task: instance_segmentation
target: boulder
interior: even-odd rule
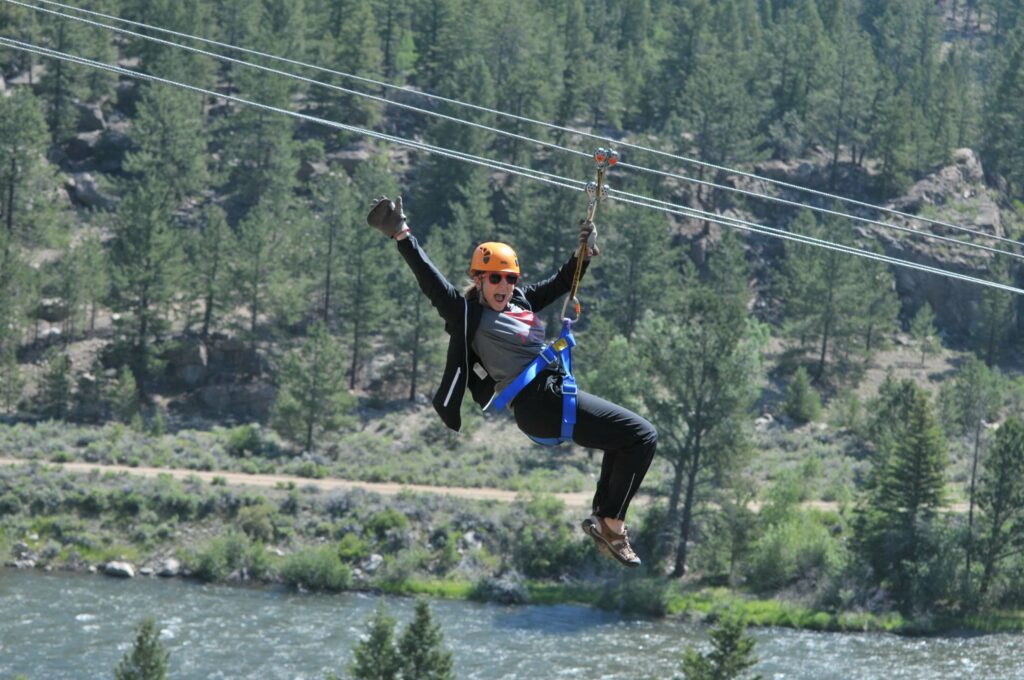
[[[952,202],[958,198],[969,199],[975,196],[984,180],[984,173],[979,159],[972,149],[963,148],[955,151],[953,157],[954,163],[941,169],[917,182],[901,197],[892,203],[895,208],[902,211],[916,213],[926,205],[942,205]]]
[[[192,389],[204,383],[208,374],[208,353],[206,344],[202,340],[189,338],[176,343],[162,354],[162,358],[166,363],[166,375],[172,381],[188,389]]]
[[[24,85],[37,84],[46,70],[45,64],[38,63],[33,65],[29,71],[22,71],[8,81],[8,84],[12,86],[19,85]]]
[[[976,154],[969,149],[961,149],[954,153],[954,163],[920,180],[905,195],[892,203],[897,209],[914,212],[926,205],[945,206],[937,211],[937,220],[1000,236],[1005,236],[999,208],[991,192],[982,184],[983,170]],[[893,267],[896,291],[903,302],[903,313],[911,316],[927,302],[931,305],[936,317],[936,324],[946,335],[958,338],[967,337],[981,316],[979,287],[946,277],[903,267]],[[981,278],[990,278],[992,254],[984,251],[951,246],[903,232],[884,229],[859,229],[862,236],[876,238],[888,256]],[[911,228],[969,241],[968,235],[937,226],[931,227],[925,223],[888,217],[886,221],[902,224]]]
[[[496,577],[487,577],[478,583],[475,592],[475,596],[487,601],[510,605],[528,603],[529,596],[520,576],[515,571]]]
[[[375,553],[373,553],[364,560],[361,566],[364,571],[368,573],[373,573],[383,565],[384,559],[382,555]]]
[[[35,560],[26,559],[21,560],[8,561],[5,565],[16,569],[30,569],[35,568],[36,564]]]
[[[117,172],[121,170],[126,154],[130,149],[132,144],[131,139],[125,131],[119,129],[109,128],[102,132],[96,145],[93,159],[97,170],[104,172]]]
[[[247,375],[257,375],[262,371],[263,361],[259,354],[249,343],[237,338],[227,338],[221,337],[212,339],[208,347],[208,360],[211,365],[211,370],[218,374]]]
[[[483,543],[472,529],[461,536],[459,540],[459,548],[465,551],[470,551],[478,549],[482,547]]]
[[[119,199],[104,193],[99,189],[96,179],[91,173],[73,173],[67,184],[69,194],[76,202],[85,207],[111,210],[116,207]]]
[[[78,163],[88,160],[94,156],[102,135],[103,131],[92,131],[90,132],[80,132],[69,140],[65,146],[65,150],[68,160]]]
[[[164,560],[161,564],[156,574],[163,577],[177,577],[181,572],[181,564],[179,560],[172,557]]]
[[[36,307],[34,317],[52,323],[61,321],[67,318],[69,312],[62,298],[56,297],[41,298]]]
[[[103,573],[109,576],[121,578],[134,578],[136,574],[134,566],[127,562],[123,561],[113,561],[108,563],[104,566]]]
[[[764,413],[754,421],[755,430],[759,432],[764,432],[772,428],[776,423],[773,417],[770,413]]]
[[[297,178],[302,182],[307,182],[312,179],[328,173],[329,169],[328,165],[324,162],[320,161],[303,161],[296,173]]]
[[[27,544],[23,542],[17,542],[12,548],[12,555],[17,559],[34,559],[33,553]]]
[[[145,566],[139,569],[139,575],[148,577],[154,575],[155,571],[153,567]]]
[[[78,131],[83,132],[101,131],[106,128],[106,123],[102,109],[102,105],[97,103],[83,102],[76,102],[75,106],[78,112]]]
[[[370,160],[373,153],[371,148],[355,148],[345,149],[328,154],[328,160],[331,165],[340,165],[349,175],[353,174],[358,166],[362,163]]]
[[[268,417],[276,397],[276,393],[273,387],[264,383],[249,383],[247,384],[222,384],[205,386],[196,391],[195,396],[206,412],[221,416],[232,416],[239,419],[261,421]]]

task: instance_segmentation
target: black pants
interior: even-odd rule
[[[657,432],[647,420],[624,408],[580,390],[577,396],[577,419],[574,429],[573,442],[584,447],[604,450],[600,476],[593,502],[593,513],[598,516],[622,520],[653,459],[657,442]],[[547,370],[536,377],[514,400],[513,407],[517,424],[524,433],[537,437],[548,438],[560,436],[562,404],[561,375]]]

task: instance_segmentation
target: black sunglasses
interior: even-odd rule
[[[498,285],[502,281],[503,273],[489,273],[488,279],[491,284]],[[518,274],[512,273],[505,273],[504,278],[509,284],[514,286],[517,282],[519,278]]]

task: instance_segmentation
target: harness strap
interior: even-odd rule
[[[571,372],[571,360],[569,350],[577,344],[568,325],[563,322],[563,331],[555,341],[543,349],[535,359],[507,386],[490,401],[486,408],[492,408],[496,411],[502,409],[510,402],[545,368],[554,363],[560,358],[567,372]]]
[[[557,445],[565,441],[571,441],[577,414],[577,385],[572,371],[571,348],[577,345],[571,331],[571,321],[563,318],[563,329],[558,338],[541,352],[514,380],[492,399],[487,408],[492,407],[496,410],[502,409],[518,395],[542,370],[560,359],[565,373],[562,380],[562,414],[559,438],[544,438],[529,436],[534,442],[544,445]]]

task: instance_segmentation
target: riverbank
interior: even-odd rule
[[[181,481],[163,473],[151,479],[109,470],[82,474],[55,466],[34,464],[0,467],[0,555],[5,563],[46,570],[121,572],[126,563],[134,575],[166,573],[211,582],[285,584],[297,590],[415,595],[519,604],[579,604],[659,618],[696,620],[713,619],[728,608],[739,612],[753,625],[828,631],[884,631],[915,635],[966,629],[981,632],[1024,631],[1024,617],[1018,612],[943,614],[909,620],[889,610],[823,611],[780,593],[771,598],[691,580],[670,580],[647,571],[628,572],[600,556],[579,534],[574,516],[558,499],[548,496],[523,496],[521,505],[405,492],[387,498],[358,488],[326,491],[314,483],[254,489],[192,475]],[[642,554],[650,554],[641,518],[637,526]]]

